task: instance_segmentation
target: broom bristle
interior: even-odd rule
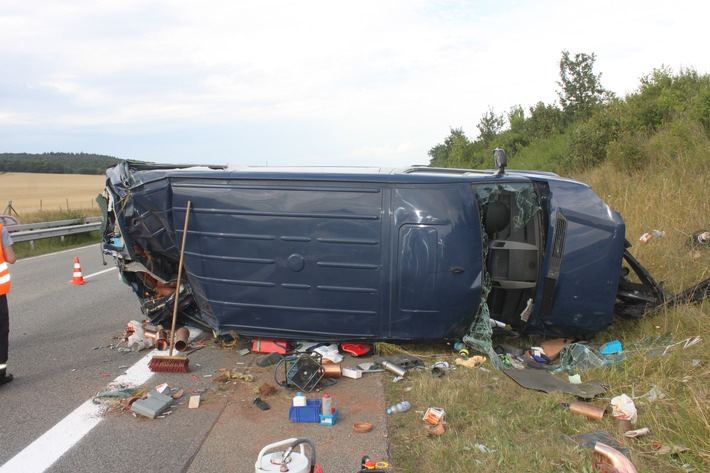
[[[190,372],[188,369],[189,359],[186,357],[156,356],[151,359],[148,366],[152,372],[184,373]]]

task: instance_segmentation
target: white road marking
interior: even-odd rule
[[[116,270],[117,268],[115,265],[114,267],[103,270],[83,277],[85,280],[98,275],[111,271]]]
[[[50,467],[96,426],[101,422],[106,407],[100,403],[96,405],[91,398],[7,462],[0,467],[0,473],[16,473],[30,471],[34,473],[42,473]],[[160,350],[154,349],[130,368],[123,374],[114,379],[109,385],[121,385],[135,387],[145,384],[154,374],[149,367],[149,363],[154,356],[163,356],[168,354],[169,350]],[[190,341],[201,335],[203,330],[195,327],[190,327]]]
[[[45,471],[67,452],[97,425],[101,422],[105,407],[102,403],[96,404],[92,400],[88,400],[10,460],[0,467],[0,473],[14,473],[31,471],[39,473]],[[153,356],[164,352],[154,350],[128,369],[125,374],[117,377],[111,384],[122,384],[132,386],[138,386],[148,381],[154,373],[150,371],[148,365]]]

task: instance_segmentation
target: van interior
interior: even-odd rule
[[[541,266],[543,238],[539,200],[532,183],[508,183],[506,184],[483,184],[474,186],[479,205],[484,237],[484,254],[490,291],[487,298],[487,302],[490,318],[516,330],[525,326],[529,312],[529,301],[533,299]]]

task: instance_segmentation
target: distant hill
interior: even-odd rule
[[[109,156],[84,153],[63,153],[54,152],[41,154],[19,153],[0,153],[0,172],[17,172],[38,173],[103,175],[108,167],[112,166],[122,161],[121,159]]]

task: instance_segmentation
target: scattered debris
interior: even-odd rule
[[[293,345],[289,342],[285,340],[277,340],[261,338],[255,338],[252,343],[251,351],[258,353],[277,353],[283,355],[293,352]]]
[[[199,394],[197,395],[191,395],[189,399],[188,406],[188,408],[194,409],[199,407],[201,398]]]
[[[655,455],[675,454],[688,452],[690,449],[687,447],[676,445],[663,445],[656,443],[653,445],[657,447],[657,451],[647,452]]]
[[[588,381],[580,384],[572,384],[556,377],[547,371],[534,369],[518,370],[507,369],[502,371],[523,387],[527,389],[533,389],[549,393],[550,392],[559,391],[572,394],[584,399],[591,399],[607,391],[599,380]]]
[[[365,422],[360,422],[354,424],[353,428],[356,433],[366,433],[371,431],[373,427],[372,424]]]
[[[597,421],[602,419],[606,412],[606,409],[602,407],[583,402],[576,401],[569,403],[568,407],[572,413],[581,415],[585,416],[588,420]]]
[[[441,377],[445,375],[448,371],[449,367],[449,363],[445,361],[438,361],[432,365],[431,370],[432,374],[437,377]]]
[[[645,400],[650,403],[665,398],[665,395],[657,386],[653,385],[651,389],[646,393],[640,396],[632,397],[634,399],[640,399]]]
[[[362,370],[353,368],[344,367],[343,369],[342,367],[342,376],[353,379],[360,379],[362,376]]]
[[[556,339],[548,340],[542,343],[541,347],[543,351],[546,358],[551,361],[557,359],[559,355],[563,348],[572,343],[573,343],[573,339],[561,338]],[[522,355],[522,349],[521,352],[518,356]]]
[[[264,410],[269,410],[270,406],[264,401],[259,397],[257,397],[252,401],[254,405],[256,405],[259,409]]]
[[[434,425],[441,424],[446,413],[443,408],[433,407],[429,407],[425,413],[422,419],[425,422]]]
[[[614,340],[603,344],[600,348],[600,353],[604,355],[614,354],[622,352],[622,343],[618,340]]]
[[[339,349],[337,344],[330,344],[328,345],[322,345],[314,349],[313,351],[321,355],[321,357],[334,363],[339,363],[343,360],[343,356],[339,353]]]
[[[366,362],[358,364],[358,368],[362,373],[369,372],[380,372],[384,371],[384,370],[379,363],[373,362]]]
[[[273,395],[277,393],[278,389],[274,386],[268,383],[263,383],[259,388],[259,395],[265,397]]]
[[[665,237],[665,232],[657,230],[652,230],[654,231],[644,233],[639,239],[641,243],[645,244],[654,237],[661,238]]]
[[[710,247],[710,231],[706,230],[696,230],[690,237],[688,241],[689,246],[694,249],[700,247]]]
[[[480,366],[487,361],[487,357],[478,355],[466,359],[460,358],[456,358],[454,361],[455,364],[469,368],[476,368]]]
[[[224,382],[232,380],[241,380],[249,382],[254,382],[254,376],[250,374],[244,373],[233,368],[225,371],[219,374],[218,376],[214,378],[214,381],[219,382]],[[212,375],[205,375],[202,377],[212,377]]]
[[[149,418],[155,418],[162,414],[170,405],[174,401],[172,397],[160,393],[154,390],[150,390],[145,397],[137,400],[131,404],[131,411]]]
[[[601,468],[597,465],[594,466],[601,471],[611,471],[605,467],[609,466],[619,473],[636,473],[637,470],[628,457],[623,454],[618,450],[608,445],[601,442],[597,442],[594,448],[594,453],[602,458],[607,462],[600,465],[604,468]]]
[[[612,416],[617,419],[629,420],[631,424],[635,424],[637,420],[637,410],[632,399],[627,394],[622,394],[611,399],[610,403],[612,408]]]
[[[624,432],[624,435],[629,438],[634,438],[646,435],[650,433],[650,429],[646,427],[643,428]]]

